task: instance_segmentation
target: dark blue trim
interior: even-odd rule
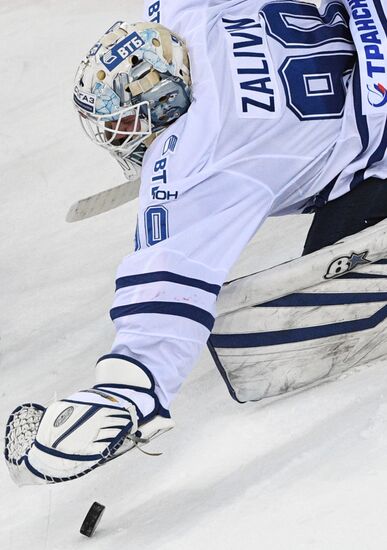
[[[305,307],[356,304],[378,302],[383,301],[387,301],[387,292],[370,292],[368,293],[295,293],[284,297],[260,304],[253,306],[257,308],[266,307]]]
[[[52,448],[56,448],[59,444],[71,434],[79,427],[86,422],[98,412],[102,407],[97,405],[90,404],[90,408],[70,427],[52,444]]]
[[[187,318],[202,325],[211,331],[213,327],[215,319],[210,313],[203,309],[193,305],[174,302],[169,302],[154,301],[150,302],[145,302],[116,307],[109,312],[112,320],[126,316],[141,314],[157,314],[170,315]]]
[[[112,384],[100,384],[93,386],[93,389],[99,390],[118,398],[131,404],[136,408],[137,415],[143,416],[141,412],[138,408],[135,402],[130,398],[126,396],[108,389],[109,388],[117,387],[118,385]],[[121,389],[133,389],[131,386],[120,385]],[[117,410],[123,410],[122,406],[117,406]],[[99,406],[101,407],[105,406],[100,404]],[[108,415],[112,417],[115,415]]]
[[[349,27],[349,14],[345,7],[339,2],[332,2],[327,5],[324,12],[321,13],[319,7],[307,1],[303,2],[299,1],[295,2],[292,0],[285,0],[281,2],[273,2],[265,4],[259,14],[264,17],[266,24],[266,34],[270,36],[278,42],[284,47],[290,49],[307,47],[310,48],[318,48],[325,44],[340,42],[352,43]],[[332,19],[332,15],[340,14],[343,18],[344,24],[339,24],[345,27],[341,36],[330,37],[323,40],[312,43],[302,43],[301,40],[289,40],[289,38],[281,36],[282,30],[276,32],[274,28],[276,23],[275,16],[279,14],[280,18],[284,15],[313,17],[321,22],[320,28],[330,26]],[[305,9],[300,11],[300,5],[305,5]],[[336,12],[332,11],[337,4],[338,8]]]
[[[374,164],[382,160],[386,152],[387,136],[387,124],[386,122],[382,136],[381,141],[379,145],[374,151],[367,161],[366,167],[359,171],[355,173],[352,181],[349,187],[352,189],[365,180],[365,172]],[[363,143],[363,137],[362,140],[363,147],[359,156],[363,155],[365,151],[368,147],[369,141],[369,136],[368,134],[367,144]],[[358,124],[359,133],[362,137],[361,129]],[[362,116],[363,119],[367,120],[366,117]],[[367,128],[367,134],[368,132],[368,126]],[[356,113],[358,111],[355,109]],[[356,117],[357,121],[359,119]]]
[[[367,116],[362,114],[362,94],[360,77],[359,62],[355,66],[353,78],[353,92],[354,108],[358,132],[361,139],[362,148],[357,158],[363,155],[369,146],[369,131],[367,119]],[[364,168],[355,173],[350,184],[350,189],[352,189],[364,181]]]
[[[167,239],[169,236],[169,214],[168,210],[165,206],[159,205],[161,206],[151,206],[146,209],[144,213],[144,218],[146,233],[146,240],[147,246],[152,246]],[[155,222],[157,225],[157,231],[155,231]]]
[[[378,274],[374,273],[363,273],[351,272],[353,273],[349,273],[339,276],[340,280],[343,279],[386,279],[387,275]]]
[[[130,385],[120,384],[110,383],[112,384],[99,384],[94,386],[94,388],[99,389],[107,388],[124,389],[132,390],[138,393],[144,393],[153,397],[154,397],[154,389],[141,387],[141,386]],[[129,398],[122,396],[122,397],[130,402],[130,398]],[[104,391],[109,392],[113,394],[114,393],[109,391],[111,390],[106,390]],[[120,395],[118,393],[114,395]]]
[[[120,397],[130,403],[134,406],[136,410],[138,423],[139,425],[158,414],[158,411],[161,407],[157,396],[153,390],[148,389],[135,386],[131,386],[115,384],[111,384],[108,386],[102,384],[94,386],[94,388],[99,389],[116,396]],[[143,393],[148,395],[153,398],[155,403],[152,411],[145,416],[139,408],[135,401],[121,394],[110,391],[105,388],[112,387],[129,389],[134,391],[139,394]],[[108,416],[114,416],[113,414]]]
[[[318,207],[320,208],[326,205],[329,199],[329,197],[338,179],[338,175],[310,200],[308,201],[306,206],[302,211],[303,214],[307,214],[314,213]]]
[[[58,483],[73,480],[82,477],[96,468],[121,455],[113,455],[119,449],[126,438],[132,427],[131,423],[115,437],[110,439],[111,442],[108,446],[102,453],[95,455],[90,455],[86,456],[82,455],[74,455],[62,453],[59,451],[55,451],[50,448],[46,447],[35,440],[34,445],[43,452],[62,458],[73,460],[77,460],[86,462],[96,460],[96,462],[88,468],[77,474],[62,478],[58,477],[54,477],[44,474],[33,467],[28,460],[28,455],[23,457],[22,462],[24,462],[26,467],[33,475],[50,483]],[[170,413],[161,407],[161,415],[170,419]],[[168,414],[163,414],[165,412]]]
[[[76,478],[79,476],[72,476],[68,478],[63,478],[51,477],[43,474],[34,468],[30,463],[28,459],[28,457],[26,457],[24,461],[26,467],[33,475],[50,483],[59,483],[59,482],[71,480]],[[92,469],[88,470],[84,472],[85,474],[90,472],[91,470]]]
[[[142,369],[148,377],[151,384],[151,388],[153,392],[155,388],[155,383],[153,375],[149,369],[142,363],[136,359],[131,357],[120,354],[110,353],[112,354],[106,354],[99,358],[96,364],[97,365],[102,361],[109,358],[120,359],[126,361],[135,365]],[[135,386],[131,386],[131,388],[138,388]],[[144,387],[140,389],[145,389]]]
[[[62,402],[72,403],[85,405],[89,406],[93,405],[93,403],[87,402],[67,398],[65,399],[61,399]],[[107,408],[117,411],[123,411],[122,407],[119,407],[111,405],[106,404],[101,404],[100,407]],[[86,392],[89,390],[81,390],[81,392]]]
[[[376,264],[385,265],[387,264],[387,259],[383,259],[379,260],[375,262],[372,263]]]
[[[380,323],[387,317],[387,306],[383,306],[379,311],[367,318],[341,322],[325,325],[276,331],[269,331],[260,333],[240,334],[228,334],[222,335],[212,334],[211,339],[212,345],[216,348],[242,348],[259,347],[292,343],[305,341],[363,331],[376,327]]]
[[[296,64],[301,60],[308,59],[315,63],[316,58],[331,57],[335,56],[337,61],[338,57],[347,58],[346,66],[343,66],[342,75],[352,72],[355,61],[355,53],[347,50],[343,51],[327,52],[317,52],[310,54],[290,56],[286,58],[278,70],[286,97],[286,105],[300,121],[311,120],[326,120],[339,119],[343,118],[345,110],[345,94],[342,98],[343,102],[340,112],[323,114],[322,112],[314,114],[307,114],[301,111],[300,103],[294,103],[294,99],[293,89],[297,90],[297,87],[291,85],[288,74],[296,74],[294,68],[290,66]]]
[[[170,419],[171,417],[170,411],[166,409],[159,403],[157,411],[157,415],[162,417]]]
[[[34,468],[30,463],[27,456],[24,462],[28,470],[32,473],[37,477],[42,479],[49,483],[57,483],[69,481],[73,480],[78,479],[89,473],[99,466],[103,465],[108,460],[102,459],[97,463],[85,470],[78,474],[73,475],[65,478],[53,477],[43,474]]]
[[[55,456],[59,458],[63,458],[68,460],[81,461],[93,461],[102,459],[102,454],[88,455],[81,455],[65,453],[54,449],[52,447],[48,447],[40,443],[35,438],[34,446],[39,450],[47,454]]]
[[[53,478],[49,476],[44,475],[33,467],[28,460],[28,457],[24,457],[23,460],[25,464],[27,469],[34,475],[39,478],[51,483],[57,482],[61,482],[63,480],[60,478]]]
[[[381,141],[378,147],[370,157],[368,162],[367,165],[367,169],[373,165],[375,163],[381,161],[386,153],[387,137],[387,122],[386,122],[383,133]]]
[[[218,370],[223,379],[232,398],[239,403],[246,403],[239,400],[237,397],[234,389],[230,383],[225,370],[217,353],[212,343],[212,335],[207,342],[208,348]]]
[[[128,411],[128,413],[126,414],[115,414],[107,415],[107,418],[120,418],[126,420],[131,420],[131,416]]]
[[[144,284],[147,284],[155,282],[170,282],[200,289],[213,294],[217,296],[219,294],[221,287],[220,285],[212,284],[206,282],[202,280],[183,276],[172,272],[164,271],[156,271],[158,272],[153,272],[123,277],[116,280],[116,291],[123,288]]]
[[[100,428],[101,430],[108,429],[108,430],[113,429],[121,430],[126,428],[127,424],[122,424],[124,425],[117,425],[105,426]]]
[[[146,388],[132,385],[110,384],[107,387],[120,388],[125,388],[148,394],[155,400],[155,410],[144,417],[141,412],[141,418],[137,421],[142,424],[153,416],[158,415],[167,418],[171,418],[170,412],[160,405],[159,399],[155,391],[155,381],[152,372],[141,362],[129,356],[118,354],[107,354],[98,359],[97,364],[103,360],[111,358],[126,360],[130,364],[134,364],[143,370],[148,377],[151,383],[151,388]],[[105,386],[102,384],[98,384],[97,386]],[[136,407],[139,412],[139,409]]]
[[[40,443],[35,438],[34,445],[41,451],[60,458],[77,461],[107,461],[121,445],[133,426],[133,422],[128,422],[124,427],[113,439],[112,443],[100,453],[93,455],[80,455],[69,453],[65,453],[46,446]]]
[[[376,10],[381,23],[387,36],[387,19],[384,10],[383,6],[381,4],[380,0],[373,0],[375,7]]]
[[[92,387],[97,389],[104,388],[126,389],[132,390],[134,391],[148,393],[152,393],[153,391],[152,389],[141,387],[143,386],[138,386],[126,384],[110,383],[102,383],[94,386]],[[105,390],[108,392],[112,393],[114,393],[109,391],[111,390]],[[130,400],[129,398],[123,397],[126,399]]]
[[[40,450],[47,453],[60,458],[64,458],[69,460],[84,461],[96,461],[95,463],[85,470],[77,474],[62,478],[49,476],[42,473],[35,469],[30,463],[28,459],[28,455],[24,458],[24,462],[27,468],[36,476],[49,482],[54,483],[68,481],[82,477],[96,468],[115,458],[114,453],[120,448],[131,429],[133,425],[130,422],[112,441],[102,452],[96,455],[84,455],[66,454],[45,446],[41,444],[35,439],[34,445]]]

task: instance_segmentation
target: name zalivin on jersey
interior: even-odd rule
[[[238,116],[245,118],[275,118],[279,112],[279,95],[272,63],[265,45],[264,30],[259,21],[253,18],[245,18],[239,19],[225,16],[222,21],[231,43],[230,54],[233,69],[232,73],[237,103]]]

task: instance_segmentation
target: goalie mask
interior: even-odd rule
[[[109,151],[119,162],[127,175],[138,175],[146,149],[157,135],[188,110],[191,100],[191,85],[188,54],[185,42],[160,24],[146,23],[130,24],[118,21],[101,38],[81,63],[76,75],[74,94],[74,102],[79,114],[82,127],[93,142]]]

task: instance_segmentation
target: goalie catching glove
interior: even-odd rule
[[[96,367],[97,384],[91,389],[80,391],[65,399],[54,402],[47,409],[36,404],[23,405],[14,410],[7,422],[5,456],[12,478],[19,485],[62,482],[80,477],[99,466],[133,448],[147,443],[153,438],[171,429],[174,425],[167,410],[162,408],[155,392],[155,385],[151,373],[138,362],[120,355],[109,355],[100,359]]]

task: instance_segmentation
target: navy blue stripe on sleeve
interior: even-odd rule
[[[164,271],[156,271],[158,272],[153,272],[123,277],[116,280],[116,290],[127,287],[156,282],[170,282],[201,289],[217,296],[222,286],[208,283],[202,280],[192,278],[180,275],[172,272]]]
[[[111,319],[114,320],[121,317],[140,314],[160,314],[177,316],[186,318],[192,320],[201,324],[211,331],[213,327],[215,319],[210,313],[198,307],[189,304],[172,302],[164,302],[152,301],[150,302],[137,303],[113,308],[110,312]]]

